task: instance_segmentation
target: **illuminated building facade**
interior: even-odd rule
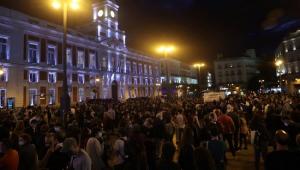
[[[300,30],[297,31],[292,33],[285,37],[278,47],[275,53],[275,62],[281,59],[282,63],[282,64],[276,66],[276,77],[277,75],[279,81],[281,81],[281,86],[287,89],[289,93],[299,93],[300,85]]]
[[[86,31],[94,32],[94,35],[81,31],[84,28],[79,28],[75,30],[68,30],[67,41],[67,68],[69,92],[72,104],[83,101],[87,99],[106,98],[111,98],[113,94],[117,94],[118,98],[122,99],[147,96],[155,96],[159,94],[160,76],[160,60],[133,51],[126,47],[126,36],[124,31],[119,30],[118,23],[118,6],[115,1],[105,0],[99,1],[92,4],[93,19],[91,23]],[[59,100],[62,94],[62,82],[63,78],[62,57],[62,39],[63,35],[62,27],[6,8],[0,7],[0,66],[4,72],[0,77],[0,107],[6,106],[8,97],[14,99],[16,107],[31,105],[38,105],[59,104]]]

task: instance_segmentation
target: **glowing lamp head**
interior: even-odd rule
[[[165,45],[158,47],[156,51],[159,53],[171,53],[175,51],[176,49],[173,45],[167,46],[163,46]]]
[[[78,0],[72,0],[70,3],[70,5],[71,9],[75,10],[79,9],[79,5]]]
[[[100,82],[100,78],[96,78],[95,80],[96,82]]]
[[[205,66],[205,64],[203,63],[199,63],[192,65],[196,68],[200,68]]]
[[[52,7],[55,9],[60,9],[61,7],[61,2],[58,0],[53,0],[52,3]]]
[[[281,60],[277,60],[275,63],[276,66],[278,67],[282,65],[283,63],[283,61]]]
[[[4,69],[2,68],[0,68],[0,75],[3,75],[4,73]]]

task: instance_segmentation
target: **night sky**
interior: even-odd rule
[[[120,23],[120,27],[127,32],[127,39],[129,47],[152,54],[154,46],[162,42],[167,42],[172,43],[179,47],[179,51],[172,56],[188,63],[192,63],[196,61],[213,61],[218,53],[223,53],[224,56],[233,57],[240,56],[245,49],[250,48],[257,48],[260,56],[265,56],[270,57],[279,40],[289,31],[294,29],[300,25],[297,21],[300,17],[300,0],[117,0],[120,6],[119,17]],[[61,17],[59,12],[54,10],[49,7],[49,0],[1,0],[0,5],[19,10],[33,16],[40,18],[49,20],[52,22],[61,23]],[[90,22],[91,14],[90,0],[84,0],[84,4],[82,10],[72,14],[70,18],[70,25],[73,26]]]

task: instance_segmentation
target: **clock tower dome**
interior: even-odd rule
[[[119,29],[118,15],[118,11],[119,7],[116,2],[115,0],[95,0],[92,6],[93,12],[93,21],[95,24],[97,28],[97,39],[100,41],[106,41],[107,39],[107,43],[111,42],[119,44],[118,46],[123,45],[121,46],[125,46],[126,42],[126,39],[125,32]]]

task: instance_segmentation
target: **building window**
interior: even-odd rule
[[[52,66],[56,65],[56,47],[54,46],[48,46],[47,53],[47,64]]]
[[[6,60],[10,57],[8,57],[9,51],[8,39],[9,38],[0,36],[0,59],[2,59]]]
[[[37,96],[38,98],[37,93],[37,89],[29,89],[29,100],[30,104],[29,102],[30,106],[38,105],[37,104]]]
[[[71,49],[68,48],[66,52],[67,58],[67,65],[70,69],[72,66],[72,53]]]
[[[143,74],[143,68],[142,64],[139,64],[139,74]]]
[[[126,63],[126,73],[131,73],[131,63],[132,62],[128,61]]]
[[[67,76],[67,81],[68,85],[71,85],[72,83],[72,73],[68,73]]]
[[[153,85],[153,79],[151,77],[150,81],[150,85]]]
[[[84,52],[82,51],[78,51],[78,58],[77,62],[78,60],[77,67],[80,69],[84,69],[85,62],[84,61]]]
[[[84,92],[84,88],[79,88],[79,102],[83,102],[85,97]]]
[[[78,74],[78,83],[80,84],[84,84],[84,74]]]
[[[48,75],[48,82],[51,83],[56,83],[56,72],[49,72]]]
[[[134,78],[134,85],[138,85],[138,81],[137,78]]]
[[[4,74],[0,75],[0,81],[3,82],[7,82],[8,80],[8,72],[6,68],[3,68],[3,73]]]
[[[101,70],[105,71],[107,67],[107,58],[106,57],[102,57],[101,66]]]
[[[149,74],[151,77],[152,73],[152,67],[153,66],[149,65]]]
[[[137,64],[135,63],[133,63],[133,71],[132,69],[133,74],[137,74]]]
[[[49,99],[49,105],[51,105],[55,104],[55,89],[51,88],[53,89],[49,89],[48,91]]]
[[[38,43],[34,42],[30,42],[28,45],[28,62],[34,64],[39,63],[39,47]]]
[[[146,65],[144,65],[144,74],[147,75],[148,73],[148,66]]]
[[[29,82],[33,83],[37,83],[39,81],[38,72],[39,71],[29,71]]]
[[[0,89],[0,108],[4,108],[5,107],[6,95],[6,89]]]
[[[93,53],[92,52],[89,56],[89,68],[92,69],[96,69],[96,55]]]

